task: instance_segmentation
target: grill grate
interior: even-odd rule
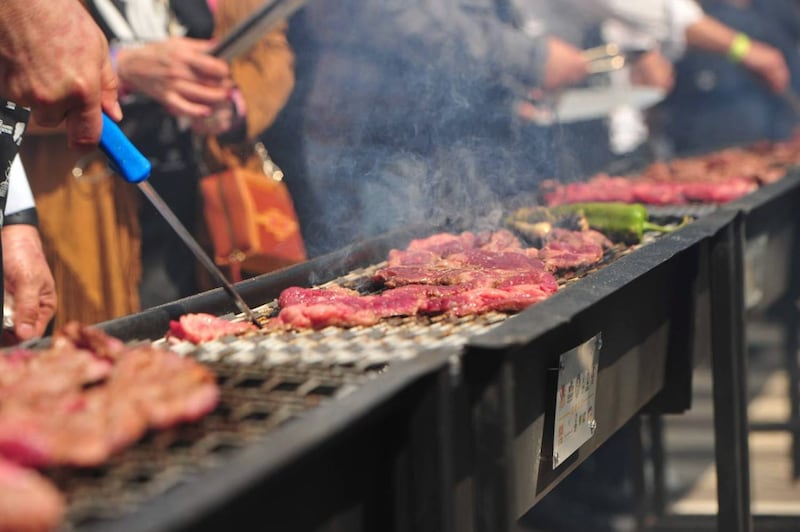
[[[481,316],[447,319],[442,317],[389,319],[375,326],[346,329],[329,328],[319,331],[284,332],[224,338],[197,346],[188,342],[168,343],[164,338],[153,343],[183,355],[195,357],[215,372],[221,391],[220,403],[215,411],[198,422],[148,434],[141,442],[117,456],[101,467],[81,470],[70,468],[54,469],[46,472],[67,496],[69,508],[64,530],[71,530],[113,519],[136,510],[137,505],[163,494],[191,478],[193,474],[219,465],[230,453],[235,452],[306,410],[351,393],[389,368],[392,363],[412,358],[427,349],[451,347],[455,352],[471,337],[505,321],[507,314],[489,313]],[[342,284],[362,283],[379,264],[367,270],[357,270],[335,282]],[[274,302],[255,309],[258,315],[270,314],[275,308]]]
[[[64,530],[72,530],[114,519],[133,511],[144,501],[154,498],[191,479],[194,474],[221,464],[226,457],[311,408],[351,393],[390,368],[392,364],[413,358],[427,350],[452,349],[455,354],[471,338],[501,324],[510,315],[493,312],[476,316],[391,318],[373,326],[347,329],[329,328],[318,331],[303,331],[256,333],[241,337],[226,337],[199,345],[183,342],[171,343],[162,338],[154,342],[155,346],[168,348],[184,356],[191,356],[206,364],[217,376],[221,391],[220,404],[216,410],[198,422],[148,434],[141,442],[115,457],[102,467],[80,470],[70,468],[54,469],[46,472],[67,496],[69,508]],[[336,284],[368,291],[372,273],[386,263],[381,263],[357,270],[321,286]],[[634,249],[617,247],[608,253],[601,264],[562,277],[558,282],[563,288]],[[274,301],[253,309],[260,318],[274,314],[277,305]]]
[[[699,203],[697,204],[675,205],[658,206],[648,205],[647,210],[651,218],[661,221],[680,221],[683,217],[700,218],[712,214],[720,207],[715,204]]]

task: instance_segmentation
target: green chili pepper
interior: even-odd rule
[[[640,242],[645,231],[670,232],[674,229],[649,222],[647,208],[641,204],[634,204],[606,202],[591,202],[587,203],[567,204],[549,208],[557,216],[579,213],[585,217],[590,227],[604,233],[610,238],[623,241],[627,243],[636,243]]]

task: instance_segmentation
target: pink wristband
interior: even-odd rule
[[[241,92],[237,87],[230,91],[230,98],[236,115],[231,127],[230,130],[235,130],[240,127],[245,122],[246,114],[246,104]]]

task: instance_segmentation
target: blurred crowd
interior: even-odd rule
[[[636,166],[649,160],[792,135],[798,110],[800,6],[791,0],[312,0],[230,63],[210,54],[221,38],[264,3],[259,0],[84,0],[84,4],[106,36],[119,87],[123,130],[153,163],[152,183],[195,236],[209,246],[198,183],[204,172],[225,166],[211,146],[244,150],[261,140],[282,171],[293,199],[309,258],[338,249],[394,228],[416,223],[492,225],[510,203],[534,193],[542,178],[577,179],[598,171]],[[67,149],[64,130],[33,125],[26,135],[20,155],[39,211],[39,229],[59,296],[55,324],[73,318],[92,324],[172,301],[214,286],[198,272],[191,254],[132,186],[115,177],[100,153],[79,155]]]

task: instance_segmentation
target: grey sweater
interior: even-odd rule
[[[532,38],[521,31],[503,14],[508,0],[316,0],[307,5],[304,16],[303,38],[300,43],[293,42],[298,56],[298,86],[308,95],[304,104],[306,135],[346,142],[386,142],[415,148],[465,135],[482,135],[481,128],[505,127],[511,119],[508,101],[512,92],[535,87],[541,78],[546,55],[544,38]],[[303,55],[314,56],[314,61],[303,63]]]

